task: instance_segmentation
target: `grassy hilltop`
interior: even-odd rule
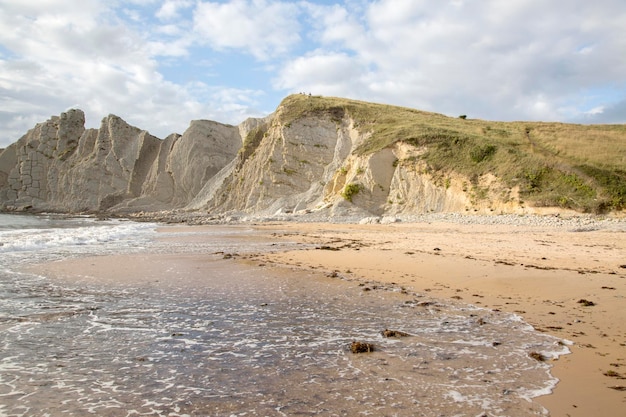
[[[292,95],[282,101],[279,112],[280,122],[286,125],[299,118],[309,115],[324,114],[338,121],[345,117],[351,118],[356,128],[363,132],[371,132],[371,138],[354,151],[358,154],[365,155],[402,142],[425,150],[420,158],[432,176],[443,178],[452,173],[464,175],[479,192],[478,181],[481,175],[492,173],[511,189],[516,188],[524,202],[536,206],[553,206],[585,212],[601,213],[626,209],[626,125],[587,125],[537,122],[502,122],[468,119],[463,116],[457,118],[401,107],[377,104],[339,98],[298,95]],[[416,160],[399,160],[397,164],[416,164]]]

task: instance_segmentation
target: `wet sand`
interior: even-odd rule
[[[394,284],[433,297],[458,300],[486,308],[515,313],[539,330],[573,342],[572,353],[552,362],[552,372],[560,381],[553,394],[535,399],[555,416],[621,416],[626,405],[626,239],[624,228],[584,228],[506,225],[461,224],[446,222],[398,223],[386,225],[283,223],[254,225],[258,235],[232,237],[268,243],[257,252],[228,256],[229,260],[269,266],[286,266],[359,280]],[[145,269],[146,263],[137,263],[137,276],[143,276],[147,285],[167,285],[170,279],[186,279],[202,266],[204,255],[188,254],[151,257],[148,274]],[[95,277],[113,280],[122,275],[128,276],[128,262],[86,264],[79,260],[46,267],[48,273],[67,276],[79,269],[85,280]],[[194,230],[188,227],[170,227],[165,230]],[[190,242],[203,237],[192,235],[186,238]],[[124,268],[125,274],[119,273],[118,268]]]
[[[536,399],[555,416],[621,416],[626,406],[626,232],[613,228],[603,230],[519,226],[440,223],[372,225],[315,224],[287,223],[257,227],[274,238],[302,242],[302,249],[261,255],[259,261],[321,270],[367,281],[393,282],[416,292],[425,292],[434,297],[453,298],[484,307],[517,313],[538,330],[572,341],[571,353],[553,362],[552,374],[561,380],[553,394]]]
[[[65,285],[52,285],[42,297],[57,306],[61,300],[74,300],[64,309],[36,315],[48,324],[29,328],[14,342],[42,349],[37,340],[48,340],[43,352],[55,351],[45,379],[53,390],[39,390],[29,386],[33,366],[28,359],[40,352],[16,348],[12,367],[16,389],[26,392],[8,404],[11,410],[36,404],[43,409],[53,406],[55,414],[77,412],[88,402],[99,415],[118,415],[122,406],[129,414],[190,415],[228,415],[236,413],[255,415],[355,415],[369,412],[378,415],[501,415],[520,417],[545,415],[543,406],[528,400],[554,386],[555,381],[532,353],[555,357],[565,352],[557,339],[538,334],[513,315],[467,307],[456,300],[448,303],[402,290],[396,285],[366,285],[315,269],[260,265],[261,254],[299,247],[289,238],[282,242],[264,231],[254,232],[250,226],[231,226],[217,234],[219,227],[195,228],[162,227],[165,232],[145,251],[71,258],[37,265],[30,270]],[[357,339],[375,345],[374,351],[365,355],[350,355],[349,345]],[[402,338],[382,336],[385,328],[411,332]],[[82,369],[98,368],[96,377],[84,376]],[[81,352],[83,359],[66,358],[66,351]],[[76,390],[96,386],[79,397]]]

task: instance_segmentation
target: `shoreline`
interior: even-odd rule
[[[452,299],[490,309],[495,309],[517,314],[539,331],[573,342],[570,353],[552,362],[551,374],[560,380],[552,394],[534,399],[554,416],[621,415],[626,401],[626,338],[626,310],[623,306],[626,298],[626,237],[626,233],[620,228],[598,229],[594,227],[572,229],[571,225],[549,228],[524,225],[491,225],[432,222],[434,223],[377,225],[288,223],[254,226],[275,238],[295,240],[304,244],[302,249],[258,255],[257,261],[284,266],[318,270],[341,275],[366,282],[394,283],[416,292],[439,298]]]
[[[555,416],[620,415],[626,402],[626,392],[616,388],[626,386],[626,312],[623,307],[626,296],[626,222],[613,220],[600,221],[590,217],[564,219],[555,216],[520,218],[518,223],[510,224],[508,217],[462,216],[429,216],[430,220],[418,223],[360,224],[350,223],[274,222],[190,226],[179,224],[158,226],[161,231],[184,232],[216,227],[248,227],[256,231],[250,239],[267,242],[267,250],[235,255],[232,260],[253,265],[308,270],[368,282],[391,283],[438,299],[451,299],[489,309],[495,309],[517,314],[538,330],[572,342],[571,353],[551,362],[551,374],[560,380],[552,394],[533,399]],[[167,255],[155,266],[155,273],[164,268],[167,259],[177,258],[182,269],[191,272],[211,253]],[[72,274],[75,266],[61,263],[55,266],[65,274]],[[97,265],[91,269],[94,276],[103,273]],[[119,276],[114,270],[108,270],[108,277]],[[200,234],[182,239],[203,239]],[[590,301],[594,305],[584,305],[581,300]],[[280,245],[280,241],[297,244]]]

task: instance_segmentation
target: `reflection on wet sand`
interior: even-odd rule
[[[46,277],[19,276],[19,292],[5,282],[3,298],[13,303],[3,316],[20,320],[1,323],[0,343],[4,346],[0,363],[0,413],[11,415],[94,413],[102,416],[137,415],[371,415],[424,416],[489,414],[515,416],[542,415],[546,410],[529,399],[547,391],[555,384],[547,364],[530,356],[533,351],[550,358],[568,351],[557,339],[537,332],[514,315],[432,299],[390,284],[364,285],[337,276],[328,277],[318,273],[244,265],[217,255],[186,255],[161,253],[84,258],[43,266]],[[353,354],[349,348],[355,340],[375,346],[372,352]],[[133,273],[108,280],[105,272],[125,267]],[[386,328],[408,334],[404,337],[384,337]],[[81,271],[72,277],[67,271]]]

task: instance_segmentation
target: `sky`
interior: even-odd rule
[[[585,123],[626,123],[626,2],[622,0],[380,0],[310,1],[246,0],[0,0],[0,148],[14,142],[37,124],[74,107],[85,111],[87,127],[99,127],[102,118],[112,113],[162,139],[171,133],[183,133],[190,121],[202,118],[235,125],[248,118],[270,115],[288,94],[302,92],[404,106],[454,116],[505,121],[516,120]]]

